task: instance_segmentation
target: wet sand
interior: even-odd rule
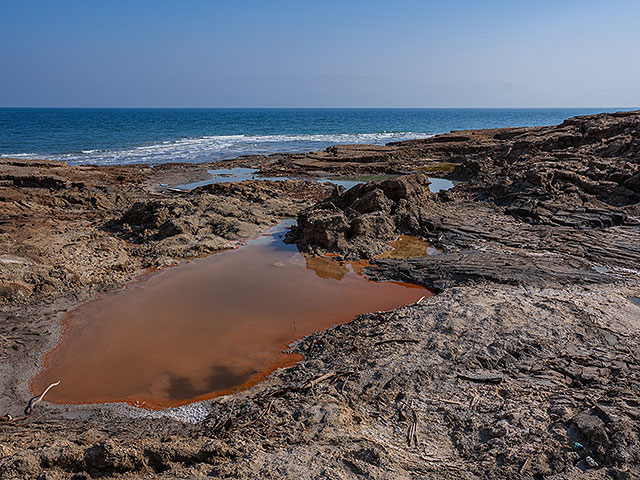
[[[224,394],[253,385],[277,368],[294,364],[301,356],[282,352],[289,343],[299,338],[350,320],[365,312],[391,309],[413,302],[431,292],[423,288],[401,283],[375,283],[362,276],[363,265],[340,263],[334,259],[302,256],[295,246],[285,245],[281,239],[288,223],[284,222],[265,235],[236,250],[186,262],[180,266],[159,271],[117,293],[107,294],[68,313],[62,342],[45,357],[45,369],[32,380],[32,391],[38,392],[60,379],[61,383],[48,394],[47,400],[58,403],[85,403],[126,401],[134,405],[154,409],[176,406]],[[406,238],[397,244],[406,245]]]

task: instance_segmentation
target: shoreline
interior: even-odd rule
[[[127,409],[118,405],[58,406],[42,402],[24,424],[0,427],[5,446],[0,472],[39,472],[43,469],[28,445],[61,444],[78,429],[98,429],[104,434],[72,448],[76,461],[52,460],[47,470],[132,475],[159,470],[197,476],[211,470],[251,475],[299,471],[301,461],[334,473],[362,471],[377,479],[388,470],[401,477],[415,470],[450,477],[511,478],[525,468],[532,472],[572,479],[585,464],[586,452],[601,465],[592,471],[598,475],[638,474],[637,446],[640,424],[625,412],[638,381],[639,363],[633,352],[640,340],[639,308],[624,298],[640,294],[640,190],[634,190],[639,174],[640,112],[571,118],[560,126],[466,131],[384,146],[335,146],[321,152],[250,157],[218,163],[226,167],[256,168],[264,176],[404,174],[399,180],[372,182],[350,193],[302,180],[209,185],[184,193],[169,192],[160,184],[181,185],[203,174],[212,164],[120,167],[69,167],[54,163],[0,159],[1,186],[9,217],[2,234],[16,247],[0,253],[12,270],[3,272],[0,334],[3,338],[3,390],[0,411],[14,414],[27,403],[22,383],[33,362],[59,332],[59,316],[99,292],[128,283],[139,268],[172,264],[171,259],[218,249],[260,230],[285,213],[298,217],[299,227],[291,238],[304,252],[337,254],[345,259],[374,257],[396,233],[421,233],[444,253],[412,260],[376,260],[377,269],[367,273],[378,280],[410,281],[443,292],[420,305],[360,316],[351,322],[298,340],[292,349],[306,357],[293,367],[277,370],[251,389],[192,406],[199,422],[187,425],[163,419],[120,417]],[[450,191],[429,195],[417,170],[426,168],[428,173],[468,182]],[[191,228],[189,218],[203,218],[215,225],[222,216],[232,219],[225,230]],[[314,398],[298,388],[329,372],[348,372],[313,386]],[[156,461],[133,445],[134,430],[146,432],[145,448],[161,458]],[[96,448],[113,459],[101,465],[85,458],[87,448]],[[354,237],[328,225],[337,218],[347,226],[364,225]],[[419,441],[406,447],[406,428],[414,422]],[[162,448],[161,437],[174,436],[175,455]],[[58,421],[61,434],[39,427],[45,421]],[[561,446],[573,438],[586,448],[583,452]],[[11,440],[11,428],[28,433],[28,439]],[[405,419],[379,421],[391,410]],[[268,431],[271,448],[259,446]],[[510,437],[514,450],[498,440]],[[313,421],[315,410],[324,412],[321,420]],[[337,436],[345,437],[332,446],[326,443]],[[621,392],[607,401],[610,388]],[[464,427],[470,417],[479,427]],[[27,326],[16,314],[32,319]],[[445,165],[458,164],[449,171],[440,170]],[[522,416],[528,408],[535,417]]]
[[[263,154],[321,150],[333,144],[364,143],[382,144],[391,141],[479,128],[501,128],[515,125],[521,127],[557,124],[568,117],[630,108],[588,107],[584,108],[556,108],[388,109],[191,109],[75,109],[40,110],[35,120],[34,112],[0,109],[0,122],[5,124],[5,148],[0,156],[26,158],[71,159],[86,163],[105,163],[114,164],[137,160],[148,161],[149,155],[162,157],[154,162],[198,159],[208,161],[232,159],[244,154]],[[64,140],[51,133],[52,128],[57,132],[62,130],[68,135]],[[148,128],[139,128],[136,120],[145,124]],[[58,121],[60,114],[64,114],[64,123]],[[114,129],[123,132],[114,138]]]

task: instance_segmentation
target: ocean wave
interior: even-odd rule
[[[143,163],[150,164],[181,162],[195,163],[235,158],[241,155],[302,152],[321,149],[334,144],[356,144],[360,143],[381,144],[395,141],[429,137],[428,133],[406,132],[381,132],[377,133],[343,134],[292,134],[270,135],[222,135],[187,138],[121,149],[106,150],[88,149],[73,153],[44,155],[24,153],[9,155],[14,157],[63,160],[71,164],[92,164],[105,165]]]

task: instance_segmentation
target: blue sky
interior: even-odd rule
[[[640,105],[640,1],[617,1],[514,1],[346,1],[212,1],[133,1],[0,0],[0,106],[177,106],[228,107],[554,107],[577,106],[620,107]]]

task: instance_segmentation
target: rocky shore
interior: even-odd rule
[[[628,299],[640,296],[640,111],[571,118],[559,126],[467,131],[382,146],[333,146],[322,152],[245,157],[223,163],[225,167],[252,167],[265,176],[297,179],[214,184],[187,191],[170,187],[207,178],[211,165],[182,165],[109,167],[69,166],[55,162],[0,159],[0,416],[0,471],[0,478],[271,478],[640,479],[640,307]],[[26,418],[22,412],[31,395],[27,384],[39,367],[43,354],[58,342],[63,313],[100,293],[118,289],[149,269],[173,265],[186,258],[235,247],[286,216],[299,219],[286,239],[308,253],[333,255],[344,260],[369,258],[375,267],[365,269],[371,279],[409,281],[440,292],[426,301],[387,312],[375,312],[299,341],[291,347],[306,358],[248,390],[193,405],[153,413],[120,404],[78,405],[38,404]],[[409,259],[374,259],[402,234],[425,237],[440,253]],[[320,177],[389,174],[400,176],[361,184],[349,190],[312,181]],[[453,190],[430,193],[428,176],[462,180]]]

